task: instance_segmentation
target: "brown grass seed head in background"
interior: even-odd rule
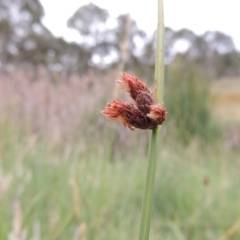
[[[101,112],[105,117],[111,120],[120,122],[126,127],[132,130],[136,128],[143,129],[152,129],[158,125],[160,125],[165,121],[167,113],[165,107],[161,104],[157,104],[153,92],[149,89],[145,83],[139,80],[136,76],[127,74],[128,73],[122,73],[122,77],[121,80],[117,80],[130,95],[136,104],[137,108],[135,108],[133,104],[127,103],[121,100],[115,100],[107,105],[105,109]]]

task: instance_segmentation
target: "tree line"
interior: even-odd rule
[[[154,69],[155,49],[155,33],[150,36],[146,34],[128,14],[119,15],[116,19],[110,19],[108,11],[92,3],[83,6],[76,10],[74,14],[68,19],[67,23],[68,27],[77,30],[79,34],[79,43],[67,42],[62,38],[55,37],[42,23],[42,19],[44,15],[44,8],[38,0],[0,0],[0,67],[1,71],[8,71],[9,68],[18,67],[27,67],[32,69],[37,77],[39,67],[43,67],[48,72],[59,71],[64,72],[67,78],[72,74],[84,75],[90,70],[106,71],[114,68],[118,68],[121,62],[124,62],[126,71],[131,71],[141,76],[146,77],[150,77]],[[196,35],[193,31],[186,29],[175,31],[170,28],[165,28],[165,61],[168,66],[178,61],[188,62],[202,67],[204,71],[217,78],[240,75],[240,54],[237,50],[231,37],[221,32],[213,31],[209,31],[201,35]]]

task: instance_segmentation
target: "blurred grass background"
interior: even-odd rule
[[[92,3],[82,4],[74,11],[65,24],[77,34],[72,43],[61,37],[56,37],[43,23],[44,7],[39,0],[20,0],[16,1],[0,0],[0,189],[0,239],[17,240],[66,240],[116,240],[137,239],[139,230],[141,207],[147,162],[146,163],[150,132],[142,130],[131,131],[118,124],[107,121],[99,112],[118,95],[115,82],[123,68],[129,73],[134,73],[154,89],[155,39],[155,33],[140,28],[129,12],[114,17],[105,9]],[[150,239],[157,240],[240,240],[240,194],[239,190],[240,119],[240,52],[231,36],[219,31],[207,31],[199,36],[193,29],[181,29],[175,30],[165,27],[165,58],[166,66],[164,103],[168,112],[167,120],[163,126],[159,143],[160,153],[158,161]],[[119,98],[128,101],[132,101],[126,92],[119,91]],[[63,24],[53,17],[57,27]],[[194,21],[200,24],[199,18]]]
[[[1,75],[0,88],[1,92],[0,99],[0,239],[89,239],[94,240],[119,239],[136,239],[138,235],[143,187],[145,177],[147,149],[150,131],[137,130],[133,132],[106,120],[99,113],[112,99],[115,79],[119,77],[119,73],[114,71],[100,74],[91,73],[81,78],[73,75],[67,82],[51,83],[43,74],[38,81],[33,82],[26,79],[21,71],[8,76]],[[153,209],[153,218],[150,239],[215,239],[240,239],[239,186],[239,152],[240,136],[239,115],[239,94],[236,89],[240,89],[240,78],[226,82],[208,79],[203,70],[185,63],[178,63],[166,69],[166,85],[165,104],[168,110],[168,118],[164,125],[159,145],[160,153],[158,164]],[[111,144],[109,134],[115,130],[114,144]],[[109,159],[109,146],[113,146],[113,153]],[[126,94],[121,93],[125,99],[129,99]]]

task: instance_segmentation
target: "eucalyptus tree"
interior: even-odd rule
[[[91,59],[89,60],[84,57],[83,61],[88,62],[89,66],[94,65],[96,58],[100,59],[99,63],[101,66],[101,62],[105,56],[109,53],[110,48],[107,37],[108,33],[107,25],[107,21],[109,17],[107,10],[103,9],[92,3],[83,6],[76,10],[76,12],[69,19],[67,23],[69,27],[78,31],[79,35],[80,46],[90,52],[91,52]]]

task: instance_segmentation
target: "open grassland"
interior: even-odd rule
[[[129,158],[119,159],[113,163],[109,163],[107,153],[91,146],[83,151],[79,147],[66,145],[63,151],[54,152],[45,144],[34,137],[20,138],[8,130],[1,133],[0,149],[1,153],[0,192],[0,239],[6,239],[9,234],[16,234],[19,239],[87,239],[105,240],[118,239],[137,239],[145,171],[147,164],[144,157],[136,148],[129,152]],[[221,150],[216,146],[201,151],[194,144],[185,149],[179,147],[173,144],[164,144],[160,146],[161,152],[158,165],[154,201],[151,239],[219,239],[226,234],[230,236],[224,239],[240,239],[239,221],[240,219],[239,206],[240,197],[239,186],[240,177],[239,172],[240,163],[238,154]],[[239,224],[235,230],[228,232],[235,224]],[[19,238],[26,233],[26,237]]]
[[[23,240],[31,239],[116,240],[137,239],[138,236],[142,197],[147,164],[146,159],[149,134],[145,131],[130,131],[104,121],[99,112],[112,97],[113,82],[118,77],[114,72],[106,76],[89,76],[81,79],[73,78],[66,82],[53,84],[43,80],[31,83],[19,74],[11,77],[1,77],[0,86],[0,239]],[[238,148],[232,149],[226,148],[223,140],[203,145],[198,138],[194,138],[189,145],[184,146],[174,139],[175,129],[166,124],[163,128],[160,145],[161,151],[158,162],[153,209],[153,216],[150,239],[179,240],[217,240],[240,240],[240,193],[239,188],[240,176],[239,171],[240,165]],[[114,145],[110,141],[112,131],[115,131]],[[113,145],[113,153],[109,154],[111,145]]]
[[[220,122],[222,126],[225,143],[225,147],[234,147],[240,149],[240,78],[236,78],[232,79],[224,79],[213,81],[210,86],[210,99],[214,115],[216,122]]]
[[[211,87],[211,98],[213,102],[215,109],[216,115],[223,121],[224,121],[232,123],[240,123],[240,78],[236,78],[234,79],[224,79],[212,82]]]

